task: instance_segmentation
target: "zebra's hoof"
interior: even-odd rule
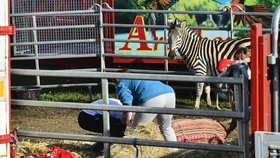
[[[216,108],[219,110],[222,110],[222,108],[218,106],[220,105],[216,104]]]

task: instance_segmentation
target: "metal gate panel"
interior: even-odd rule
[[[270,158],[275,157],[275,158],[280,156],[280,133],[272,132],[268,132],[259,131],[255,132],[255,158]]]
[[[97,10],[95,3],[100,4],[100,0],[23,0],[12,0],[11,13],[12,11],[12,22],[17,28],[16,35],[13,40],[13,46],[14,56],[34,56],[38,53],[38,56],[43,56],[52,55],[50,56],[69,55],[100,54],[100,40],[95,40],[100,38],[99,31],[99,27],[96,27],[99,22],[99,13],[89,12],[91,13],[82,12],[80,11]]]

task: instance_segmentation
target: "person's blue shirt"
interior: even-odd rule
[[[169,86],[165,84],[160,81],[150,80],[120,80],[117,86],[117,92],[118,98],[122,103],[124,105],[138,105],[144,103],[150,99],[166,93],[175,93],[173,89]]]
[[[103,115],[103,111],[99,110],[91,110],[86,109],[82,110],[82,111],[90,115],[94,116],[99,115]],[[122,117],[122,112],[116,111],[110,111],[109,113],[110,117],[116,118],[119,119]],[[122,102],[121,104],[120,100],[113,98],[109,98],[109,105],[114,106],[122,105]],[[95,101],[90,104],[95,104],[100,105],[104,104],[102,99]]]

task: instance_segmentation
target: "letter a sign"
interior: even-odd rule
[[[129,40],[133,39],[142,40],[147,40],[146,35],[146,29],[144,28],[138,27],[140,28],[132,27],[128,37]],[[151,51],[152,49],[153,48],[149,48],[148,43],[142,42],[140,42],[140,47],[136,49],[139,51]],[[144,25],[144,20],[142,16],[136,16],[134,23],[136,25]],[[130,46],[130,43],[128,42],[126,42],[124,46],[125,47],[123,47],[118,50],[123,51],[130,51],[132,50]]]
[[[125,42],[125,44],[119,45],[119,48],[115,49],[119,52],[117,53],[134,53],[136,52],[141,53],[145,52],[145,56],[146,55],[148,55],[146,53],[154,53],[159,51],[158,43],[153,44],[145,42],[133,42],[127,41],[129,42]],[[147,35],[151,35],[150,33],[146,31],[146,28],[142,27],[132,27],[128,35],[127,35],[125,39],[123,35],[122,38],[122,39],[133,40],[143,40],[141,41],[149,40],[147,36]],[[141,16],[136,16],[135,20],[133,24],[136,25],[145,25],[144,20],[145,19]],[[162,37],[157,37],[155,28],[152,28],[151,30],[153,35],[152,40],[159,40],[163,41],[165,39]]]

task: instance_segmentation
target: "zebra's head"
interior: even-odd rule
[[[168,35],[168,41],[170,48],[170,52],[169,50],[168,57],[171,59],[175,59],[176,55],[176,53],[181,46],[182,44],[182,37],[183,31],[184,31],[186,26],[186,22],[184,21],[179,21],[178,19],[174,19],[176,20],[172,23],[169,23],[170,29]]]

